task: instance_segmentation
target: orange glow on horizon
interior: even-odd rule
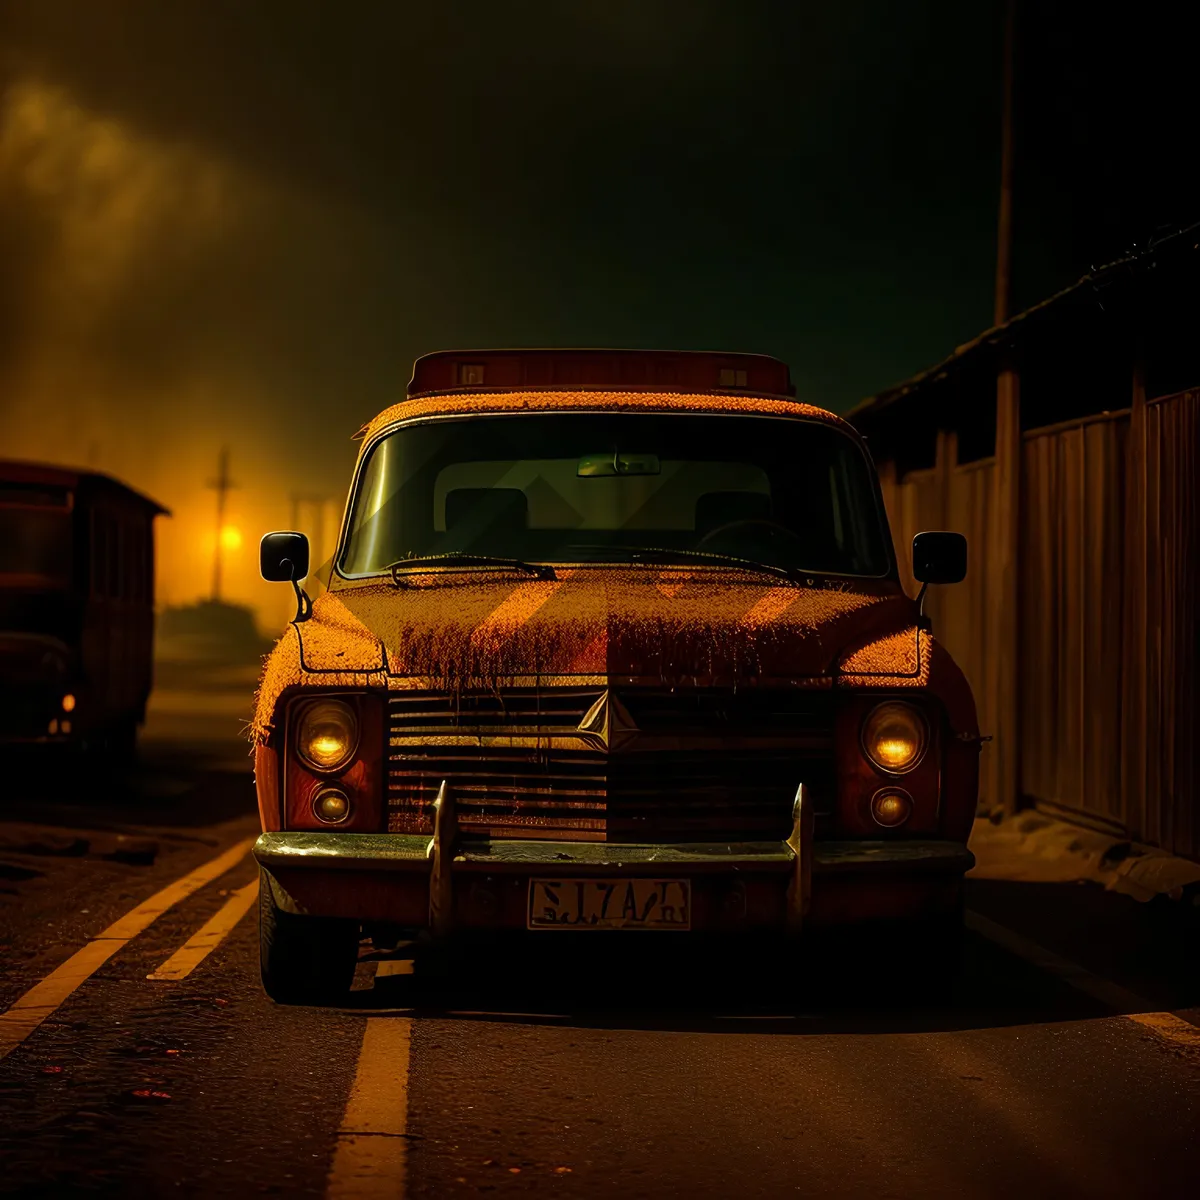
[[[0,97],[0,202],[37,216],[36,274],[23,283],[19,354],[5,364],[4,456],[105,472],[163,504],[171,514],[155,520],[155,604],[160,608],[192,604],[210,595],[214,551],[221,551],[221,597],[255,609],[261,629],[274,635],[292,618],[296,605],[290,588],[260,579],[256,544],[265,531],[294,527],[293,491],[331,496],[324,523],[306,509],[299,527],[313,539],[315,565],[325,557],[355,458],[353,422],[338,429],[336,445],[316,460],[292,444],[276,454],[282,419],[270,372],[255,362],[232,363],[218,352],[176,361],[170,354],[191,351],[188,328],[204,319],[213,296],[198,294],[167,332],[173,340],[164,352],[169,372],[151,368],[138,352],[128,362],[113,350],[114,320],[142,321],[154,301],[146,279],[168,253],[173,268],[185,273],[258,233],[265,218],[306,231],[326,217],[325,208],[199,143],[166,139],[88,106],[80,96],[33,78],[16,78]],[[220,530],[215,527],[212,479],[221,447],[229,444],[238,486]]]

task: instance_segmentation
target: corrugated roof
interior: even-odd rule
[[[857,425],[861,419],[871,416],[931,383],[945,378],[982,350],[1011,341],[1037,318],[1088,288],[1096,289],[1124,269],[1154,257],[1165,248],[1177,251],[1200,250],[1200,221],[1132,250],[1129,254],[1091,271],[1072,284],[1002,323],[986,330],[973,339],[959,346],[948,356],[933,366],[886,390],[864,400],[846,414],[847,420]]]

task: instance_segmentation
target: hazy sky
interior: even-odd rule
[[[232,568],[235,593],[258,600],[251,545],[263,528],[287,523],[292,488],[344,494],[358,426],[401,392],[416,354],[469,345],[580,344],[745,349],[788,359],[802,398],[839,409],[928,365],[990,323],[998,155],[1000,0],[785,0],[575,0],[357,3],[258,0],[7,0],[0,4],[0,452],[98,464],[143,487],[177,510],[163,560],[167,599],[184,598],[190,555],[201,554],[208,500],[201,489],[223,440],[232,446],[247,547]],[[1022,218],[1021,298],[1032,301],[1156,219],[1174,220],[1179,179],[1129,97],[1165,72],[1128,66],[1147,45],[1187,60],[1142,4],[1136,30],[1096,26],[1093,7],[1045,0],[1026,21]]]

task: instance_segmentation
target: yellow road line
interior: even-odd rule
[[[0,1059],[17,1047],[81,985],[129,941],[143,931],[163,913],[233,867],[245,857],[255,839],[245,838],[217,857],[162,889],[124,915],[88,943],[16,1001],[8,1010],[0,1014]]]
[[[1170,1012],[1157,1011],[1150,1001],[1134,992],[1093,974],[1081,966],[1061,957],[1011,930],[973,911],[968,911],[964,920],[968,928],[1036,966],[1052,974],[1127,1019],[1151,1030],[1161,1037],[1193,1049],[1200,1049],[1200,1028]]]
[[[408,1082],[411,1030],[411,1018],[395,1016],[368,1017],[349,1100],[340,1128],[325,1194],[332,1200],[375,1200],[378,1196],[401,1200],[406,1196],[408,1143],[407,1132]],[[413,974],[413,964],[411,959],[392,959],[377,963],[375,978]]]
[[[233,929],[257,900],[259,884],[257,879],[234,892],[220,910],[159,967],[146,978],[157,981],[183,979],[209,955]]]

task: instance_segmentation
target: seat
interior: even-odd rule
[[[460,488],[447,493],[445,503],[447,542],[452,544],[452,549],[463,550],[472,549],[494,553],[512,553],[518,540],[528,527],[528,498],[520,488]]]
[[[769,494],[758,492],[732,491],[722,491],[702,494],[696,502],[694,526],[697,534],[703,536],[724,525],[737,521],[772,519],[772,502]]]

